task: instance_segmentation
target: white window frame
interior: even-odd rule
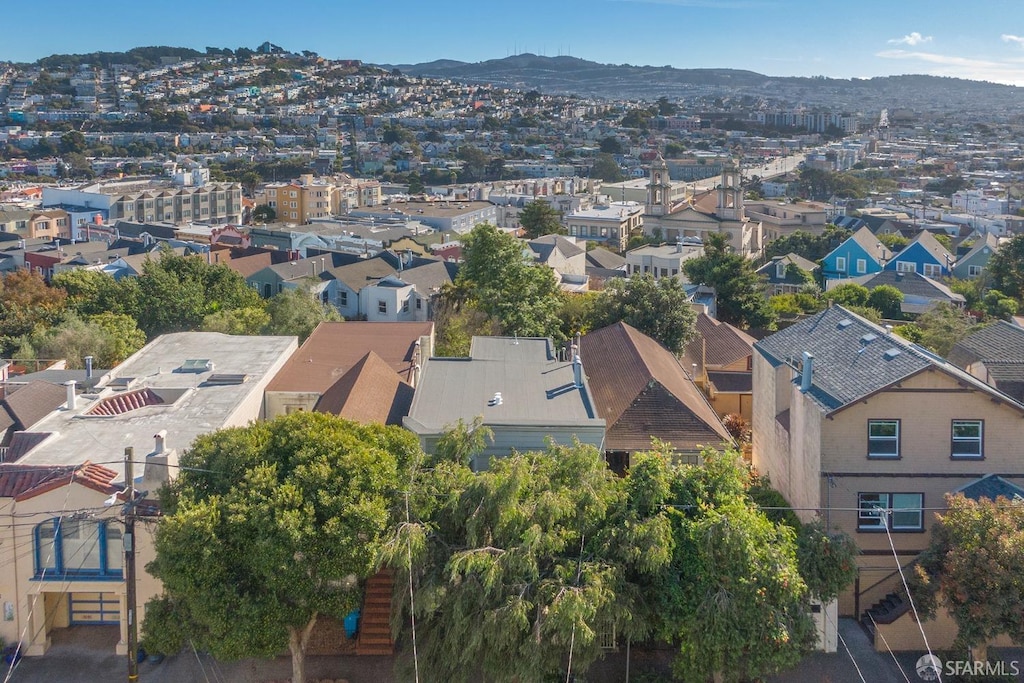
[[[983,266],[977,265],[968,265],[968,277],[977,277],[981,275],[983,271]]]
[[[971,459],[976,460],[984,458],[984,420],[978,419],[957,419],[951,421],[951,459]],[[958,427],[964,428],[977,427],[977,436],[970,436],[962,434],[958,436],[957,431]],[[958,453],[958,448],[963,451]]]
[[[836,271],[838,272],[845,273],[847,269],[847,261],[846,257],[838,256],[836,258]]]
[[[387,300],[377,300],[377,308],[378,314],[387,314]]]
[[[908,272],[916,273],[917,271],[916,262],[900,261],[896,261],[896,271],[905,273]]]
[[[923,264],[922,268],[923,270],[923,275],[927,277],[941,277],[942,273],[942,267],[937,264]]]
[[[876,459],[896,459],[900,458],[900,432],[901,424],[899,419],[868,419],[868,441],[867,454],[869,458]],[[876,426],[890,425],[889,424],[895,425],[895,433],[892,435],[885,434],[877,435],[872,434],[872,428]],[[892,452],[885,450],[880,450],[876,452],[873,448],[873,442],[877,444],[887,444],[892,443],[895,447]]]
[[[866,274],[867,268],[867,259],[857,259],[856,264],[857,274]]]

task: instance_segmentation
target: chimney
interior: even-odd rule
[[[67,391],[67,395],[66,408],[69,410],[75,410],[77,405],[76,398],[76,383],[74,380],[70,380],[64,383]]]
[[[155,445],[154,451],[147,455],[144,462],[142,480],[140,488],[154,496],[158,490],[171,480],[171,469],[177,466],[178,460],[176,451],[167,449],[166,444],[167,430],[162,430],[154,435]]]
[[[801,383],[801,392],[807,392],[811,386],[813,378],[813,362],[814,356],[810,353],[805,351],[802,355],[803,361]]]
[[[582,388],[583,384],[582,363],[579,355],[577,352],[574,356],[573,362],[574,384],[575,388]]]
[[[86,379],[91,379],[93,376],[93,356],[86,356],[84,359],[85,365]]]
[[[166,444],[167,430],[162,430],[154,435],[155,445],[153,455],[158,455],[166,453]]]

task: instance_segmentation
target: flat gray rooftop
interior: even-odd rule
[[[471,358],[431,358],[426,363],[405,425],[420,434],[438,433],[461,419],[468,423],[481,414],[486,425],[579,426],[603,427],[604,421],[596,416],[587,385],[575,387],[573,363],[558,360],[548,339],[499,337],[475,337],[471,344]],[[500,392],[502,401],[498,404],[493,400]]]
[[[45,465],[76,465],[89,461],[103,464],[123,474],[124,448],[134,447],[136,461],[154,450],[154,434],[167,430],[167,448],[183,453],[197,436],[228,426],[241,426],[260,417],[264,387],[297,348],[296,337],[238,336],[204,332],[163,334],[109,373],[109,380],[93,393],[78,396],[74,410],[63,406],[32,427],[32,433],[49,433],[49,437],[18,460],[18,464]],[[187,361],[210,361],[192,363],[190,371],[182,368]],[[124,406],[133,401],[143,407]],[[141,477],[141,466],[134,473]]]

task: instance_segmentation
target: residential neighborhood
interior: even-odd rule
[[[915,657],[1008,667],[1024,646],[1021,548],[1024,540],[1024,172],[1019,113],[995,106],[987,116],[875,94],[850,102],[838,89],[706,84],[639,98],[432,74],[426,65],[379,65],[288,50],[268,41],[255,48],[150,48],[0,63],[0,565],[0,645],[9,680],[57,680],[69,647],[111,657],[137,681],[192,677],[241,659],[252,671],[217,680],[290,681],[561,680],[800,681],[865,681],[858,658],[882,680],[912,680]]]

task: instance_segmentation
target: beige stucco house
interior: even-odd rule
[[[973,484],[993,472],[1018,485],[1024,480],[1024,464],[1019,446],[1024,435],[1024,405],[931,353],[841,307],[834,306],[754,344],[753,463],[781,491],[804,521],[818,517],[852,535],[861,551],[856,584],[840,598],[840,614],[860,616],[901,584],[898,567],[907,569],[928,543],[936,512],[944,508],[944,495]],[[939,631],[932,647],[943,647]]]

